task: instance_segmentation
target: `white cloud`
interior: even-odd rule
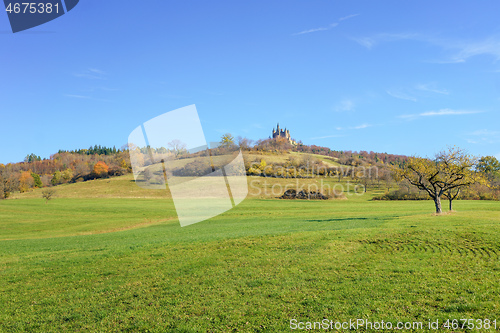
[[[345,20],[361,15],[359,14],[352,14],[341,18],[340,17],[338,21],[340,22]]]
[[[351,38],[359,44],[363,46],[368,49],[370,49],[378,42],[372,38],[366,37],[359,37],[357,38]]]
[[[74,94],[64,94],[65,97],[80,99],[83,99],[97,101],[102,101],[109,102],[109,100],[96,98],[90,96]]]
[[[433,62],[440,63],[464,63],[470,58],[481,55],[487,55],[491,56],[496,60],[500,60],[500,35],[496,35],[476,40],[462,40],[441,38],[437,38],[432,36],[413,33],[381,33],[370,36],[358,37],[351,38],[356,42],[369,50],[379,43],[387,42],[391,42],[403,40],[412,40],[435,45],[450,53],[446,59],[439,60]]]
[[[310,33],[315,32],[329,30],[329,28],[321,27],[322,28],[317,28],[306,30],[293,34],[294,35],[298,35]]]
[[[98,74],[102,75],[106,75],[107,74],[103,71],[95,68],[89,68],[88,71]]]
[[[344,21],[359,15],[360,14],[353,14],[338,19],[337,22],[332,23],[327,26],[323,27],[316,28],[304,30],[297,33],[291,34],[294,35],[299,35],[311,33],[320,31],[324,31],[329,30],[336,27],[340,24],[340,22]]]
[[[92,99],[92,97],[88,96],[81,95],[69,94],[65,94],[64,96],[73,98],[84,99]]]
[[[480,111],[474,111],[460,110],[442,109],[438,111],[432,111],[421,113],[420,116],[433,116],[450,115],[454,115],[473,114],[482,112]]]
[[[495,58],[495,60],[500,60],[500,39],[496,36],[492,36],[494,37],[489,37],[483,40],[471,42],[469,41],[445,42],[444,45],[452,49],[458,49],[458,51],[451,57],[450,62],[458,63],[467,61],[470,58],[479,55],[489,55]]]
[[[353,130],[357,130],[364,129],[370,127],[371,127],[374,125],[365,123],[360,125],[355,126],[345,127],[336,127],[335,129],[338,131]],[[333,135],[330,137],[334,137],[338,136],[340,137],[344,135]]]
[[[354,129],[362,129],[367,128],[373,126],[370,124],[363,124],[361,125],[360,125],[353,127],[350,128]]]
[[[468,143],[477,144],[490,144],[499,143],[500,141],[500,131],[495,131],[484,129],[483,129],[468,133],[469,137],[470,138],[466,139]]]
[[[417,89],[423,91],[435,93],[439,94],[448,95],[449,93],[449,91],[445,89],[440,89],[436,87],[436,84],[432,83],[428,83],[430,84],[418,84],[414,87]]]
[[[417,114],[403,115],[399,116],[399,118],[408,119],[415,119],[421,117],[445,116],[459,115],[472,114],[482,113],[482,111],[468,110],[460,110],[444,109],[440,109],[442,110],[434,111],[429,111]]]
[[[482,136],[500,136],[500,132],[498,131],[493,131],[485,129],[481,129],[483,130],[478,130],[470,133],[471,135]]]
[[[353,111],[352,110],[354,109],[355,105],[353,101],[349,99],[344,99],[333,109],[337,112]]]
[[[106,79],[106,74],[104,71],[94,68],[88,68],[88,69],[78,73],[76,73],[72,74],[76,77],[78,77],[90,79],[97,79],[102,80]]]
[[[385,91],[391,96],[400,99],[407,100],[415,102],[418,100],[416,98],[406,93],[399,91],[389,90]]]
[[[412,33],[382,33],[367,37],[353,37],[352,40],[365,47],[370,49],[377,44],[384,42],[390,42],[394,41],[412,39],[416,39],[420,38],[418,34]]]

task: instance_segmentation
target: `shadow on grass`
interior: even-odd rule
[[[373,221],[378,220],[389,220],[394,218],[399,217],[399,215],[395,215],[393,216],[373,217],[352,217],[340,218],[320,219],[315,219],[305,220],[308,222],[337,222],[356,221],[365,221],[369,220]]]

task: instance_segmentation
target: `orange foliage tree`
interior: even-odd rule
[[[99,161],[94,165],[93,172],[96,175],[101,177],[107,175],[109,170],[109,168],[106,164],[105,162]]]
[[[32,176],[30,171],[24,171],[26,172],[22,172],[19,179],[20,185],[19,187],[21,192],[25,192],[27,191],[34,186],[34,179]]]

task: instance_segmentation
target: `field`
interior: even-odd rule
[[[143,190],[136,186],[129,176],[58,186],[56,198],[46,204],[38,191],[15,195],[13,199],[0,201],[0,332],[234,332],[290,332],[290,320],[307,321],[363,319],[388,322],[422,321],[426,326],[429,321],[466,318],[500,320],[500,203],[489,201],[455,201],[455,212],[440,216],[433,215],[433,203],[429,201],[409,202],[370,201],[371,197],[384,189],[372,189],[364,195],[347,194],[347,200],[309,201],[278,200],[271,194],[252,194],[237,207],[215,218],[183,228],[179,226],[168,191]],[[270,188],[277,180],[249,177],[260,188]],[[307,185],[317,180],[303,180]],[[466,329],[448,330],[461,333]]]

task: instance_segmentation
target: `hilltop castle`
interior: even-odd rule
[[[280,131],[279,122],[276,129],[273,128],[272,137],[273,139],[279,137],[284,138],[289,141],[289,143],[295,146],[296,145],[297,145],[296,141],[291,138],[289,130],[288,131],[285,127],[284,131],[282,128]]]

